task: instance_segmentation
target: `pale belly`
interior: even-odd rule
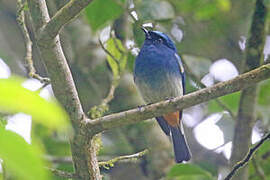
[[[148,76],[138,77],[136,77],[135,82],[139,90],[139,91],[146,103],[153,103],[170,98],[181,96],[183,95],[182,79],[180,73],[179,76],[171,73],[153,72],[148,74]]]

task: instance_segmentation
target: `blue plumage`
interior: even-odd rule
[[[148,103],[153,103],[170,98],[174,97],[181,96],[185,93],[185,80],[184,69],[182,64],[181,59],[177,53],[177,50],[172,40],[165,34],[161,32],[157,31],[148,31],[143,28],[146,38],[139,54],[136,59],[135,63],[134,76],[134,80],[144,100]],[[191,157],[190,152],[185,140],[184,135],[181,129],[181,121],[182,111],[178,112],[170,113],[161,117],[156,118],[158,122],[165,134],[172,136],[174,147],[175,156],[176,162],[188,161]]]

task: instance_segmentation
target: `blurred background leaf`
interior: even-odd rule
[[[270,98],[269,94],[270,84],[270,80],[267,80],[261,83],[259,92],[258,101],[259,105],[269,106],[270,104]]]
[[[124,6],[124,0],[122,0],[117,3],[117,0],[96,0],[89,4],[85,10],[85,13],[87,20],[91,26],[91,28],[95,31],[99,28],[104,26],[108,21],[113,20],[120,16],[122,14],[123,10],[122,6]]]
[[[106,43],[106,47],[109,52],[114,58],[112,58],[108,53],[107,56],[107,60],[113,73],[114,78],[118,78],[120,76],[120,72],[122,74],[125,69],[127,62],[127,56],[125,52],[126,51],[123,46],[121,41],[118,39],[114,38],[110,38]]]
[[[219,100],[228,107],[229,107],[229,108],[232,112],[236,114],[237,113],[240,97],[240,92],[235,92],[237,93],[233,93],[225,96],[220,97]],[[208,104],[209,112],[220,112],[224,110],[223,108],[219,106],[215,100],[211,100],[210,102],[209,100],[209,106]]]
[[[67,128],[68,122],[68,116],[66,113],[55,100],[48,101],[42,98],[35,92],[33,92],[22,87],[22,79],[17,77],[13,77],[8,79],[0,79],[0,107],[2,112],[7,112],[12,113],[23,112],[32,116],[33,120],[34,120],[49,128],[56,129],[62,129]]]
[[[36,146],[28,144],[22,137],[13,132],[6,130],[1,127],[0,130],[0,158],[3,159],[5,165],[13,176],[19,179],[28,180],[33,180],[37,179],[44,180],[48,180],[49,178],[48,172],[45,169],[45,163],[41,160],[42,154],[40,149]]]
[[[170,170],[170,171],[167,176],[169,177],[167,178],[176,178],[177,176],[177,179],[182,180],[182,179],[185,180],[189,179],[194,180],[214,180],[210,173],[202,169],[198,166],[190,164],[176,164],[178,165],[174,165]]]

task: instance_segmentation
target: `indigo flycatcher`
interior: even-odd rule
[[[146,103],[154,103],[162,100],[185,95],[185,78],[184,69],[179,55],[177,54],[177,50],[172,40],[164,33],[157,31],[149,31],[144,28],[142,28],[145,34],[145,40],[140,52],[135,61],[134,78],[135,83],[139,91]],[[172,138],[176,162],[179,163],[190,160],[191,154],[185,139],[181,120],[182,116],[182,110],[170,113],[156,118],[161,128],[165,134],[171,136]]]

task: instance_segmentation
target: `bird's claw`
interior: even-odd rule
[[[138,108],[140,112],[145,105],[139,105]]]
[[[175,97],[168,97],[164,100],[169,100],[169,102],[172,102],[174,98]]]

